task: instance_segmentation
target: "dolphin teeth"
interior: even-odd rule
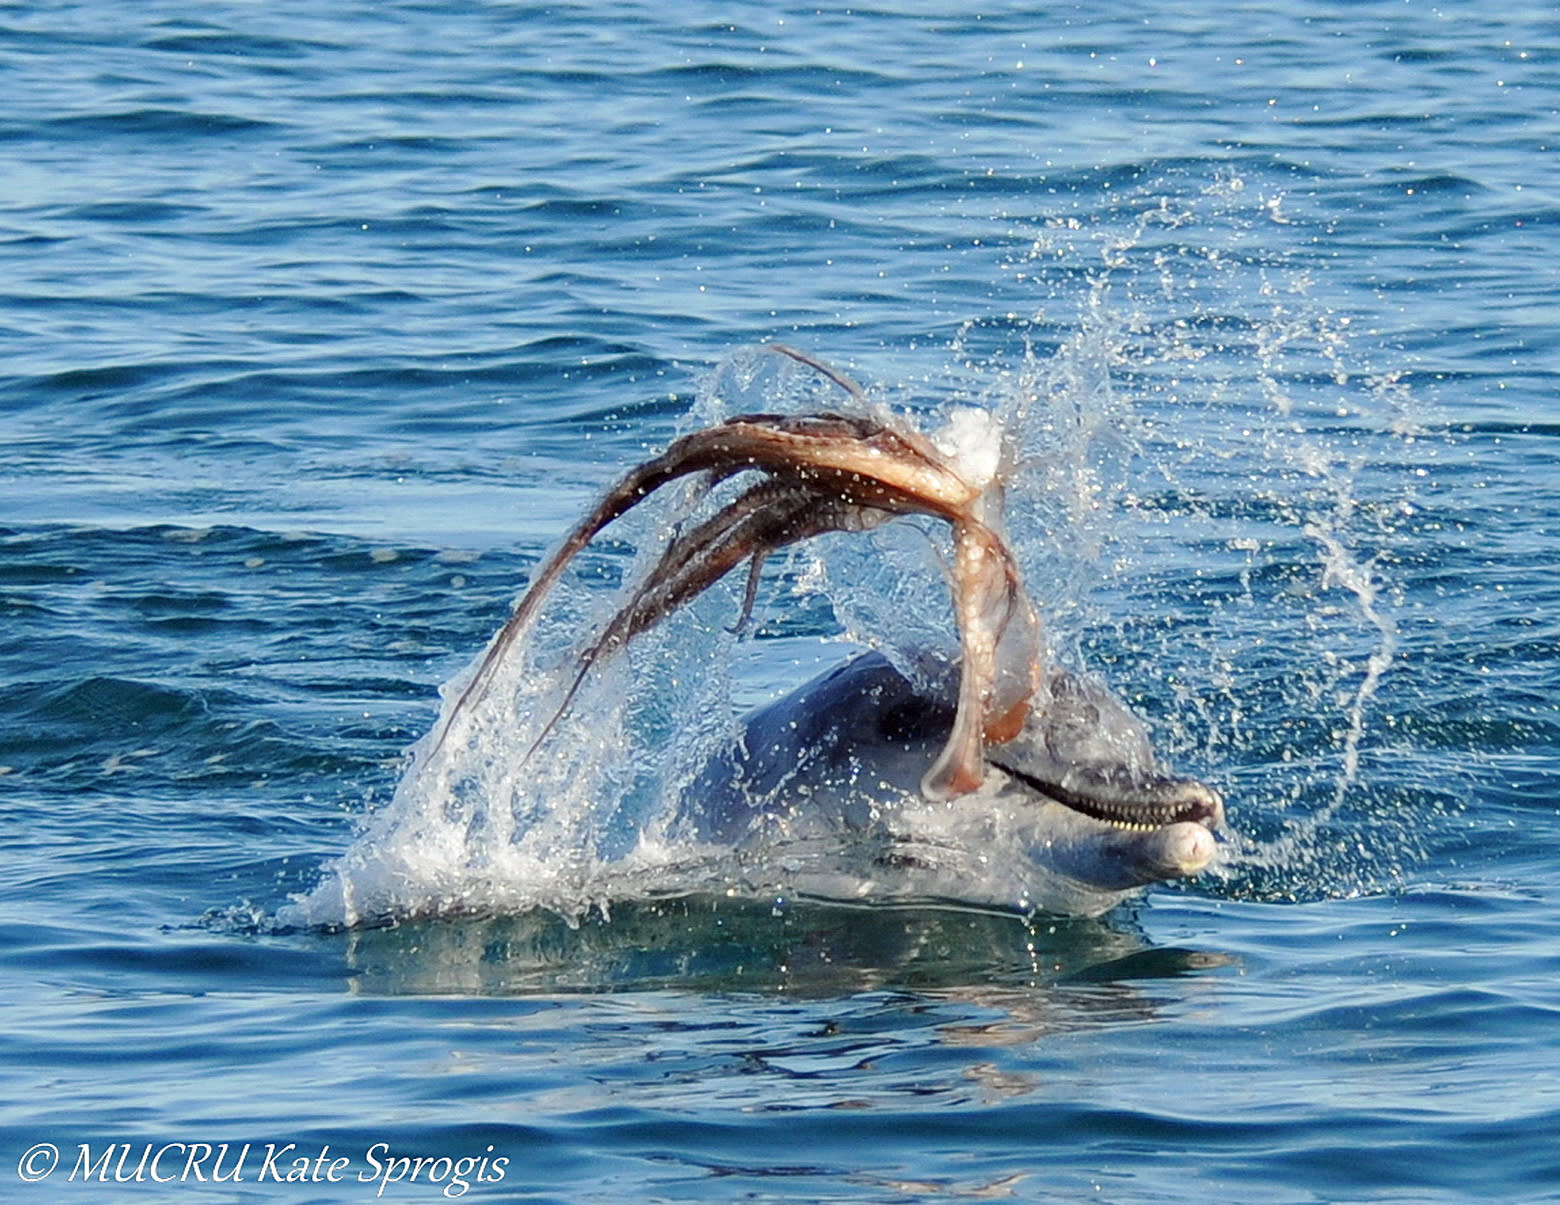
[[[1195,822],[1216,830],[1222,822],[1222,803],[1217,793],[1202,783],[1189,779],[1160,779],[1135,787],[1125,787],[1112,793],[1108,783],[1067,785],[1038,777],[1017,768],[993,761],[1005,773],[1039,793],[1075,811],[1123,831],[1150,832],[1174,823]]]

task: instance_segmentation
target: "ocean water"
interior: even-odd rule
[[[1560,321],[1560,13],[1540,3],[945,5],[241,4],[0,4],[0,807],[7,873],[0,877],[0,1184],[16,1200],[402,1201],[1532,1201],[1560,1199],[1560,715]],[[1004,415],[1027,449],[1009,518],[1057,658],[1107,680],[1147,718],[1166,757],[1225,793],[1234,837],[1218,871],[1090,920],[944,907],[853,909],[786,899],[650,898],[622,855],[636,814],[561,792],[528,871],[496,895],[458,859],[410,866],[448,907],[386,927],[316,924],[298,909],[352,869],[376,818],[442,802],[395,795],[411,747],[551,545],[622,470],[711,414],[791,402],[808,386],[753,349],[773,339],[805,348],[923,426],[960,404]],[[656,807],[653,771],[859,642],[946,639],[923,536],[889,531],[777,562],[742,639],[719,592],[596,684],[572,719],[580,779]],[[560,639],[609,607],[653,521],[593,547],[552,622]],[[640,728],[609,724],[611,698],[661,699]]]

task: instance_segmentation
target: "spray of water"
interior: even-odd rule
[[[1400,792],[1371,779],[1378,734],[1372,720],[1398,644],[1387,568],[1398,521],[1413,508],[1395,449],[1413,434],[1410,400],[1390,373],[1350,366],[1349,321],[1312,300],[1312,262],[1280,197],[1249,197],[1237,176],[1213,181],[1157,180],[1119,191],[1111,208],[1015,231],[1006,270],[1013,292],[1036,301],[1030,313],[968,324],[950,341],[948,363],[867,403],[917,411],[924,430],[969,407],[998,418],[1011,536],[1049,626],[1049,656],[1101,675],[1150,718],[1173,763],[1223,785],[1238,832],[1220,890],[1251,896],[1346,894],[1389,886],[1413,852],[1414,819],[1404,817]],[[419,750],[398,791],[312,893],[283,912],[286,923],[349,924],[395,916],[552,910],[572,918],[615,901],[739,888],[745,869],[726,851],[698,847],[674,827],[675,802],[710,752],[731,739],[737,585],[725,583],[589,677],[536,758],[524,757],[561,700],[575,649],[611,610],[616,587],[702,500],[692,486],[615,528],[572,572],[535,635],[506,659],[482,705],[456,717],[452,740]],[[828,537],[779,559],[746,642],[831,638],[880,647],[912,677],[956,651],[945,577],[946,535],[933,524],[897,521],[866,536]],[[734,355],[707,381],[686,423],[691,428],[747,411],[793,412],[849,405],[835,385],[800,364],[755,350]]]
[[[1394,354],[1356,333],[1345,299],[1328,301],[1328,227],[1297,215],[1282,193],[1259,194],[1234,172],[1210,182],[1168,174],[1120,189],[1111,208],[1080,218],[1053,216],[1016,243],[1007,270],[1044,302],[1021,328],[1026,349],[1018,379],[998,382],[1010,410],[1039,407],[1047,417],[1018,419],[1046,468],[1031,514],[1071,503],[1062,520],[1032,526],[1044,541],[1026,550],[1029,565],[1063,550],[1071,587],[1049,602],[1057,639],[1069,655],[1094,665],[1156,720],[1159,739],[1189,768],[1224,784],[1239,831],[1222,888],[1234,894],[1286,898],[1376,891],[1401,881],[1437,811],[1455,802],[1414,779],[1412,751],[1389,746],[1391,709],[1413,705],[1390,694],[1399,640],[1393,570],[1415,514],[1415,402],[1401,383],[1401,365],[1370,362]],[[971,369],[992,354],[992,332],[973,327],[964,338]]]

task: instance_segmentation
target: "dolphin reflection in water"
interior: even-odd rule
[[[871,416],[858,385],[791,347],[771,348],[819,372],[857,402],[856,413],[748,414],[690,433],[628,473],[574,529],[539,571],[433,736],[430,754],[461,728],[461,715],[483,700],[507,651],[533,627],[547,593],[596,534],[664,484],[701,473],[709,486],[740,476],[753,480],[710,517],[678,533],[599,635],[582,651],[564,700],[526,756],[533,756],[592,668],[745,562],[749,566],[742,620],[751,612],[763,563],[772,552],[826,532],[866,532],[900,515],[925,515],[949,523],[954,548],[948,568],[960,645],[958,666],[909,678],[878,653],[861,655],[746,717],[733,746],[708,764],[685,795],[681,820],[700,839],[760,853],[793,893],[863,901],[940,900],[1086,915],[1101,913],[1144,884],[1199,874],[1213,859],[1224,810],[1218,793],[1197,780],[1168,775],[1158,767],[1143,724],[1102,686],[1042,662],[1040,624],[1001,526],[1002,480],[994,459],[940,446],[896,419]]]

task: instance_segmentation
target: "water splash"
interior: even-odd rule
[[[1108,440],[1076,439],[1057,460],[1071,473],[1073,530],[1086,588],[1050,606],[1073,656],[1106,668],[1107,677],[1157,720],[1159,737],[1190,768],[1225,784],[1238,828],[1225,891],[1288,898],[1376,891],[1401,879],[1438,811],[1457,806],[1442,787],[1416,778],[1412,749],[1391,750],[1388,708],[1413,702],[1383,696],[1400,643],[1393,567],[1414,540],[1415,492],[1426,448],[1401,363],[1370,363],[1396,354],[1356,328],[1344,298],[1330,294],[1326,263],[1334,253],[1326,216],[1307,216],[1307,199],[1251,188],[1233,169],[1210,182],[1168,172],[1121,189],[1107,211],[1045,221],[1007,265],[1015,280],[1041,293],[1045,305],[1022,323],[1026,348],[1049,339],[1053,351],[1039,363],[1052,385],[1114,428]],[[992,331],[972,328],[963,343],[992,355]],[[1391,751],[1401,760],[1388,774],[1380,763]],[[1090,432],[1085,416],[1071,430]]]
[[[1390,885],[1414,850],[1415,824],[1404,813],[1404,780],[1384,785],[1370,776],[1380,734],[1371,722],[1398,643],[1387,570],[1401,521],[1414,511],[1402,447],[1413,439],[1412,402],[1390,370],[1351,367],[1350,320],[1313,301],[1316,253],[1279,196],[1249,197],[1234,174],[1213,181],[1155,180],[1118,194],[1112,211],[1045,221],[1005,267],[1015,285],[1042,294],[1032,315],[966,325],[950,343],[949,366],[869,393],[868,406],[921,412],[923,430],[970,406],[999,418],[1011,536],[1050,628],[1050,656],[1101,674],[1152,720],[1177,767],[1223,784],[1239,830],[1221,890],[1244,896],[1346,895]],[[740,643],[726,628],[740,609],[736,583],[723,583],[589,679],[538,758],[522,758],[559,702],[577,640],[610,613],[615,588],[704,500],[692,484],[615,527],[572,572],[531,640],[501,667],[488,703],[462,719],[461,739],[418,751],[399,789],[314,892],[283,912],[287,923],[349,924],[392,916],[511,913],[546,907],[574,919],[618,900],[725,891],[751,882],[730,851],[700,848],[674,828],[675,801],[707,756],[733,734],[734,667],[762,649],[766,676],[822,638],[878,647],[913,677],[956,652],[945,577],[946,534],[934,524],[899,520],[866,536],[828,537],[792,552],[769,570],[754,632]],[[789,360],[756,350],[736,353],[707,380],[686,422],[689,429],[747,411],[795,412],[853,405],[824,377]]]
[[[1216,889],[1232,895],[1284,899],[1369,893],[1401,883],[1442,815],[1460,807],[1458,796],[1394,738],[1394,711],[1413,707],[1413,698],[1391,696],[1391,670],[1401,645],[1395,567],[1418,539],[1416,488],[1431,450],[1393,350],[1378,346],[1328,290],[1329,226],[1300,200],[1252,188],[1233,170],[1209,181],[1168,171],[1119,189],[1109,207],[1016,228],[1005,270],[1034,308],[964,325],[950,346],[949,367],[919,384],[922,395],[944,388],[1001,416],[1008,433],[1010,533],[1049,627],[1053,657],[1099,673],[1155,721],[1156,741],[1179,767],[1225,787],[1238,833]],[[933,588],[904,567],[903,531],[885,531],[869,545],[838,550],[817,574],[848,632],[882,643],[911,598]]]

